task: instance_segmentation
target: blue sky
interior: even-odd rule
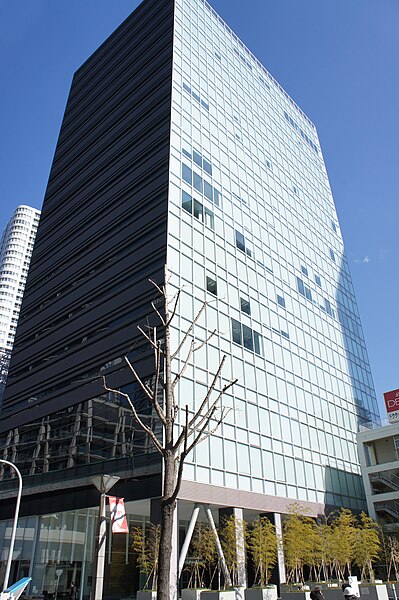
[[[211,0],[212,5],[306,113],[317,126],[337,208],[366,338],[376,390],[382,411],[382,393],[399,387],[398,351],[396,341],[399,337],[397,310],[399,291],[398,265],[399,167],[399,1],[394,0]],[[0,108],[0,196],[1,200],[0,225],[2,230],[16,205],[23,203],[41,207],[53,155],[73,73],[79,66],[140,2],[133,0],[0,0],[0,65],[1,81]]]

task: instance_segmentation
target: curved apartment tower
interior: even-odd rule
[[[1,407],[15,334],[31,256],[40,216],[40,211],[25,205],[21,205],[16,208],[3,233],[0,243],[0,407]]]

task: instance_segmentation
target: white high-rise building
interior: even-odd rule
[[[3,233],[0,244],[0,407],[2,400],[18,318],[32,251],[40,216],[40,211],[34,208],[25,205],[21,205],[16,208]]]

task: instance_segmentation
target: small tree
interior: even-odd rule
[[[290,513],[284,521],[283,526],[283,541],[285,560],[287,568],[287,579],[292,582],[304,583],[304,565],[311,565],[312,547],[312,540],[314,536],[314,521],[304,514],[304,509],[299,503],[294,503],[289,507]]]
[[[211,569],[215,565],[217,558],[217,554],[215,542],[215,536],[213,531],[209,525],[200,522],[196,527],[190,546],[191,550],[190,556],[192,561],[190,577],[188,587],[201,588],[205,588],[205,578],[207,577],[210,586],[211,586],[214,574]]]
[[[331,542],[332,531],[331,526],[326,521],[324,517],[322,521],[317,524],[315,532],[313,556],[313,561],[315,573],[315,580],[318,581],[322,580],[327,581],[331,578],[333,559],[332,550],[332,540]]]
[[[207,301],[203,303],[175,349],[171,345],[171,329],[173,320],[176,315],[180,297],[180,289],[173,297],[169,296],[168,268],[164,269],[164,283],[159,285],[151,280],[160,297],[152,303],[152,307],[159,321],[159,326],[137,327],[152,348],[154,354],[155,374],[152,385],[142,380],[126,355],[125,361],[139,385],[147,397],[162,427],[162,436],[157,436],[151,427],[147,425],[138,413],[129,395],[109,387],[104,377],[104,389],[126,398],[135,420],[162,457],[163,463],[163,494],[161,500],[161,520],[158,571],[158,581],[157,596],[158,600],[169,600],[170,590],[170,566],[173,525],[176,503],[181,484],[185,459],[196,445],[210,436],[224,420],[227,410],[221,406],[221,398],[237,380],[233,379],[225,383],[217,390],[226,356],[222,357],[215,374],[203,398],[193,405],[197,406],[191,414],[187,404],[181,407],[175,395],[176,387],[187,368],[194,353],[204,346],[215,333],[214,330],[206,340],[196,342],[194,335],[194,329],[207,305]],[[174,373],[172,363],[177,365]],[[178,430],[179,419],[182,424]]]
[[[267,517],[258,517],[253,523],[251,528],[248,532],[248,550],[253,562],[255,573],[255,585],[261,587],[267,586],[273,569],[277,561],[277,547],[276,528]]]
[[[391,578],[391,574],[394,574],[395,581],[399,581],[399,540],[396,538],[391,536],[387,536],[388,554],[388,580],[392,579]]]
[[[354,552],[354,562],[361,570],[361,578],[374,582],[374,573],[372,565],[380,555],[381,544],[379,536],[378,525],[368,516],[363,511],[360,516],[360,527],[357,528],[356,533],[356,540]]]
[[[146,579],[144,589],[149,589],[149,584],[151,583],[150,589],[157,590],[158,566],[158,559],[160,539],[160,525],[155,525],[149,522],[145,528],[141,527],[135,527],[132,532],[132,547],[137,556],[137,563],[141,572],[145,573]]]
[[[331,538],[331,549],[333,557],[333,567],[339,580],[344,580],[346,577],[351,575],[351,568],[354,557],[357,533],[356,530],[356,519],[352,512],[348,509],[341,508],[339,512],[330,514],[330,521],[332,529]]]
[[[231,582],[233,586],[239,584],[239,558],[245,556],[246,523],[232,515],[223,519],[219,528],[222,548],[228,570],[230,574]],[[237,533],[241,531],[244,532],[242,536]]]

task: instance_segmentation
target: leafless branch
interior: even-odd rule
[[[179,289],[175,297],[174,305],[172,311],[171,315],[169,318],[167,322],[167,326],[169,326],[173,319],[176,313],[177,308],[181,292],[181,290]]]
[[[164,289],[159,287],[159,285],[151,279],[149,279],[149,281],[159,292],[163,297],[164,295]]]
[[[205,301],[202,305],[196,316],[185,333],[182,340],[178,346],[176,350],[171,356],[171,360],[175,359],[177,355],[178,355],[189,336],[194,326],[198,321],[203,311],[209,302]]]
[[[153,394],[152,402],[156,412],[162,423],[166,423],[164,412],[158,402],[158,394],[160,374],[161,362],[161,343],[156,337],[156,328],[154,328],[154,343],[156,343],[155,362],[155,378]]]
[[[150,336],[146,333],[145,332],[141,327],[142,326],[137,326],[137,328],[141,333],[144,336],[154,349],[157,349],[157,347],[154,343]]]
[[[198,444],[203,435],[205,430],[208,426],[213,416],[217,409],[218,408],[214,405],[210,411],[209,411],[207,419],[205,421],[202,426],[194,437],[193,441],[191,443],[188,447],[187,450],[187,454]],[[193,431],[188,435],[193,435],[195,431]]]
[[[179,465],[177,474],[175,487],[174,491],[172,495],[172,501],[173,503],[176,499],[180,490],[184,465],[184,461],[188,453],[188,448],[187,450],[188,442],[188,406],[186,403],[185,410],[185,426],[183,427],[184,437],[184,442],[183,451],[179,458]]]
[[[193,441],[188,448],[186,454],[187,454],[198,444],[204,441],[214,433],[225,419],[228,414],[232,408],[222,407],[220,416],[217,420],[216,425],[210,430],[205,433],[204,432],[211,420],[213,416],[217,409],[215,406],[215,409],[205,425],[201,429],[201,430]]]
[[[180,380],[184,373],[188,365],[190,358],[192,355],[194,351],[194,347],[195,343],[192,339],[190,346],[190,347],[185,360],[183,366],[180,371],[176,375],[172,383],[172,385],[173,389],[178,381],[179,380]]]
[[[156,437],[152,429],[145,425],[138,415],[138,414],[128,394],[122,392],[108,387],[106,383],[106,379],[103,375],[103,385],[105,390],[115,393],[126,398],[132,411],[134,418],[141,428],[146,433],[153,443],[158,452],[162,455],[164,455],[164,450],[162,446]]]
[[[158,316],[162,324],[165,326],[166,324],[164,317],[161,314],[156,307],[154,302],[151,302],[151,306]]]
[[[206,339],[198,344],[195,345],[193,351],[195,352],[199,350],[210,341],[210,340],[216,333],[216,329],[211,332],[211,333]]]
[[[141,380],[127,356],[124,356],[125,360],[135,377],[140,386],[143,390],[149,399],[152,401],[153,397],[153,390]]]
[[[144,384],[133,366],[129,360],[127,356],[124,356],[125,360],[132,372],[136,380],[147,396],[150,400],[163,424],[166,424],[166,419],[163,411],[161,407],[158,402],[157,397],[153,390],[151,390],[148,386]],[[156,382],[160,379],[158,374]]]
[[[223,365],[223,361],[222,361],[217,373],[214,378],[212,383],[200,407],[195,413],[189,422],[187,435],[190,436],[196,431],[202,428],[204,424],[207,425],[217,407],[217,405],[221,398],[229,388],[233,386],[237,381],[237,379],[231,380],[226,384],[223,387],[219,392],[216,398],[208,408],[204,414],[203,413],[205,407],[215,386],[218,375]],[[177,451],[184,439],[185,430],[182,430],[179,435],[173,447],[174,451]]]
[[[189,427],[191,427],[197,418],[202,412],[208,402],[211,395],[215,387],[224,365],[226,359],[226,355],[224,355],[220,363],[217,371],[215,374],[212,382],[208,389],[207,393],[200,406],[189,423]]]
[[[220,400],[223,395],[231,386],[235,384],[237,380],[232,380],[222,388],[219,392],[217,396],[205,413],[203,414],[197,411],[190,422],[189,427],[191,430],[188,435],[192,435],[192,433],[199,430],[202,426],[204,422],[209,422],[209,416],[214,410],[217,406]],[[199,421],[196,420],[199,419]]]
[[[188,408],[188,404],[186,404],[185,407],[185,430],[186,434],[184,440],[184,445],[183,452],[187,453],[188,437],[188,425],[189,419],[188,417],[189,413]]]
[[[179,407],[178,403],[174,402],[174,406],[173,421],[175,422],[177,418]]]

